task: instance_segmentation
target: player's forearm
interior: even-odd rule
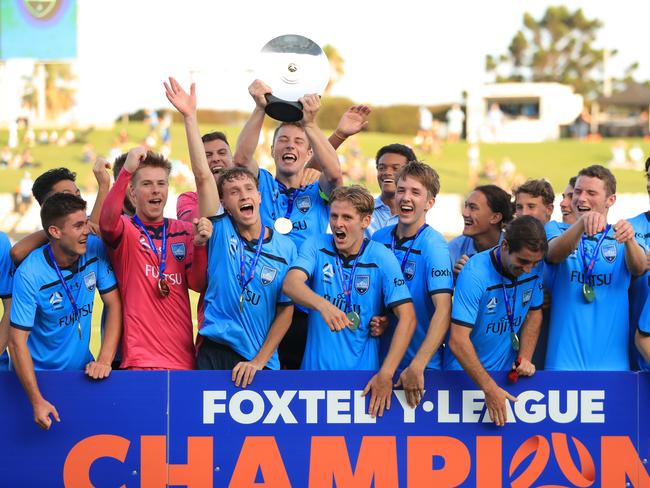
[[[449,342],[449,347],[464,370],[477,385],[485,392],[497,387],[496,383],[482,365],[477,355],[474,347],[470,339],[469,334],[464,334],[456,333],[452,324],[452,331]]]
[[[118,290],[114,290],[109,293],[110,297],[102,297],[104,300],[104,309],[106,310],[104,334],[100,350],[96,361],[103,364],[111,365],[115,357],[120,340],[122,331],[122,311],[120,295]]]
[[[320,180],[321,189],[327,194],[337,187],[342,185],[342,173],[336,152],[319,127],[314,123],[304,125],[305,132],[310,142],[315,158],[319,161],[322,174]]]
[[[11,248],[10,257],[16,266],[20,265],[22,262],[32,251],[48,242],[47,235],[44,230],[40,230],[28,235],[19,241]]]
[[[115,243],[121,235],[123,231],[123,224],[121,220],[124,199],[126,194],[127,188],[132,176],[130,172],[123,167],[114,185],[111,187],[101,208],[99,223],[102,237],[109,244]]]
[[[328,139],[329,143],[335,151],[339,148],[342,143],[348,138],[340,136],[336,132],[332,133]],[[322,166],[318,158],[315,153],[314,155],[307,164],[306,167],[314,169],[322,172]]]
[[[549,246],[546,260],[551,263],[559,263],[566,259],[569,255],[572,252],[576,249],[584,231],[584,224],[582,218],[579,218],[572,226],[563,233],[549,241]]]
[[[190,157],[190,161],[196,184],[199,204],[200,216],[209,217],[216,215],[220,203],[217,188],[214,178],[208,164],[202,139],[200,133],[196,112],[184,117],[184,124]]]
[[[392,376],[395,372],[401,361],[405,353],[412,338],[416,324],[416,318],[412,303],[406,303],[395,308],[394,312],[398,317],[398,321],[390,346],[389,350],[381,366],[381,369]]]
[[[632,239],[625,242],[625,258],[627,266],[633,276],[639,276],[645,272],[647,264],[646,255],[643,249],[636,240]]]
[[[275,318],[260,349],[254,359],[255,362],[259,363],[262,367],[266,365],[278,347],[282,339],[290,327],[293,315],[294,306],[290,305],[282,305],[277,307],[277,310]]]
[[[39,389],[30,352],[27,346],[26,340],[18,339],[12,334],[10,334],[9,345],[9,352],[11,356],[13,367],[22,385],[31,404],[34,405],[44,399]]]
[[[255,174],[258,172],[258,166],[254,159],[254,154],[258,144],[260,132],[261,132],[265,115],[264,109],[258,106],[256,106],[247,122],[242,129],[237,141],[235,153],[233,159],[236,166],[245,167]]]
[[[92,223],[99,224],[101,210],[104,202],[108,193],[110,189],[110,182],[107,184],[99,184],[98,190],[94,204],[89,219]]]
[[[285,278],[283,285],[283,293],[292,299],[295,303],[307,308],[318,311],[329,302],[312,291],[305,283],[305,275],[298,270],[290,270]]]
[[[11,305],[11,298],[7,298],[2,300],[4,309],[3,310],[3,314],[0,320],[0,355],[4,352],[7,347],[9,336],[10,309]]]
[[[440,294],[437,298],[435,312],[431,319],[427,333],[418,351],[412,361],[411,364],[421,369],[425,369],[431,359],[443,342],[450,325],[451,301],[451,296],[448,294]]]
[[[642,356],[646,362],[650,363],[650,334],[646,334],[642,333],[637,329],[635,333],[635,345]]]
[[[530,310],[527,315],[521,329],[520,348],[518,353],[521,358],[530,361],[534,353],[541,330],[542,318],[542,314],[541,310]]]

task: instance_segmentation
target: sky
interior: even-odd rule
[[[196,80],[199,107],[250,110],[253,104],[246,87],[253,80],[258,53],[264,44],[278,35],[293,33],[309,37],[320,45],[333,44],[345,60],[345,74],[332,93],[373,105],[445,103],[460,100],[462,91],[490,80],[484,73],[485,55],[502,53],[521,24],[523,13],[527,11],[538,17],[554,2],[527,0],[458,0],[451,2],[428,0],[372,1],[331,0],[318,2],[286,0],[263,1],[161,0],[78,0],[78,32],[79,116],[114,119],[119,113],[149,106],[157,108],[169,106],[161,86],[165,76],[174,75],[186,86],[191,79]],[[618,74],[633,61],[640,61],[639,79],[650,79],[650,56],[644,47],[650,3],[644,0],[576,1],[563,2],[571,9],[582,7],[588,18],[596,17],[605,22],[596,43],[599,47],[616,48],[620,54],[611,62],[612,73]]]

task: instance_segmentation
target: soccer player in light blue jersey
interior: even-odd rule
[[[34,410],[34,420],[41,428],[48,429],[52,423],[50,415],[59,422],[59,417],[55,407],[42,397],[34,370],[66,370],[85,369],[87,375],[97,380],[108,377],[121,334],[121,301],[114,275],[101,240],[90,235],[85,201],[75,195],[58,193],[46,199],[41,209],[41,221],[49,240],[48,244],[33,251],[15,272],[9,346],[13,366],[25,390]],[[96,289],[100,293],[106,312],[105,334],[97,360],[93,359],[89,347],[94,296]]]
[[[449,251],[453,267],[454,276],[458,276],[463,267],[473,255],[496,246],[503,239],[502,232],[503,226],[512,220],[512,207],[509,194],[495,185],[485,185],[474,188],[465,201],[462,214],[464,223],[463,234],[449,241]]]
[[[635,342],[638,348],[639,340],[646,334],[650,333],[650,309],[648,306],[648,313],[645,317],[645,324],[641,320],[641,316],[644,306],[650,302],[650,211],[646,211],[630,219],[630,224],[634,227],[636,241],[642,246],[646,254],[646,269],[644,273],[633,280],[630,289],[630,324],[633,332],[637,337]],[[650,363],[642,356],[633,351],[633,364],[643,371],[650,371]],[[650,197],[650,157],[645,161],[645,171],[647,183],[647,191]]]
[[[516,368],[517,375],[532,376],[536,370],[531,360],[538,336],[541,322],[543,257],[547,249],[547,242],[542,224],[532,216],[523,216],[510,223],[506,228],[503,242],[494,248],[475,255],[464,267],[457,280],[451,319],[451,332],[448,346],[453,356],[445,352],[445,369],[452,370],[463,368],[484,392],[490,418],[499,426],[504,425],[506,418],[506,400],[517,401],[514,397],[499,386],[488,372]]]
[[[9,359],[6,349],[9,333],[9,324],[12,296],[13,279],[14,267],[10,257],[10,253],[11,245],[9,239],[5,233],[0,232],[0,296],[3,306],[3,313],[0,322],[0,371],[4,371],[8,369]]]
[[[427,211],[433,206],[440,187],[438,174],[428,165],[418,162],[409,162],[398,172],[395,196],[395,206],[399,220],[398,224],[382,228],[373,234],[373,239],[392,251],[397,258],[414,303],[417,321],[415,332],[400,366],[403,370],[398,381],[398,386],[403,386],[408,403],[413,407],[418,405],[424,393],[424,369],[440,370],[442,353],[441,346],[450,325],[451,299],[453,280],[447,243],[441,234],[426,224],[425,220]],[[388,351],[396,324],[395,318],[391,315],[389,328],[381,335],[381,345],[380,358]]]
[[[307,343],[301,368],[309,370],[375,370],[379,368],[378,338],[370,336],[370,320],[385,309],[392,310],[398,321],[390,349],[378,372],[367,384],[364,393],[371,392],[369,411],[372,416],[383,415],[384,408],[389,408],[394,374],[410,342],[415,325],[415,314],[410,294],[395,256],[380,243],[366,240],[363,233],[369,224],[374,205],[372,197],[362,186],[337,188],[331,195],[330,226],[334,235],[321,234],[306,241],[300,249],[298,258],[286,276],[283,291],[297,303],[309,309]]]
[[[553,280],[550,286],[552,301],[550,327],[545,369],[580,371],[605,370],[614,371],[629,370],[629,321],[628,290],[632,275],[637,276],[646,270],[646,254],[634,237],[634,228],[628,221],[620,220],[612,226],[607,223],[608,210],[616,201],[616,179],[609,170],[598,164],[583,169],[578,173],[573,195],[572,205],[578,219],[572,226],[551,221],[546,228],[549,244],[547,261],[553,268]]]
[[[221,169],[217,187],[203,148],[196,117],[196,97],[194,87],[187,94],[174,79],[170,78],[166,93],[172,104],[183,114],[192,166],[196,181],[199,207],[202,216],[211,218],[213,231],[208,243],[207,289],[205,295],[204,319],[199,332],[197,364],[199,369],[232,369],[232,378],[236,385],[245,387],[251,383],[257,371],[264,368],[279,369],[277,347],[290,325],[293,311],[293,302],[282,294],[282,282],[290,264],[296,257],[295,245],[289,238],[262,224],[260,213],[261,197],[255,176],[244,167]],[[221,215],[214,216],[222,203],[225,212]]]

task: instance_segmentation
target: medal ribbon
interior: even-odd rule
[[[161,256],[159,256],[157,249],[149,233],[145,227],[143,223],[137,215],[133,216],[133,220],[136,224],[143,232],[147,238],[150,247],[158,259],[159,261],[159,280],[164,280],[164,273],[166,266],[166,242],[167,238],[166,227],[166,219],[163,219],[162,231],[161,246]]]
[[[255,275],[255,271],[262,249],[265,231],[264,225],[262,225],[260,235],[257,243],[257,247],[255,255],[251,265],[250,272],[248,277],[246,280],[245,259],[244,252],[245,242],[241,236],[239,237],[240,241],[239,249],[240,261],[240,269],[239,282],[243,293],[247,285],[251,282]]]
[[[602,235],[599,239],[594,249],[593,254],[590,260],[589,264],[587,264],[586,259],[586,254],[583,242],[585,236],[582,236],[579,245],[579,249],[583,265],[584,279],[584,283],[590,286],[589,283],[598,255],[598,252],[608,232],[612,225],[607,224],[605,229]]]
[[[506,290],[506,285],[502,277],[501,281],[501,285],[503,294],[504,301],[506,308],[507,317],[511,334],[515,334],[514,327],[514,317],[516,302],[516,291],[518,283],[517,278],[514,283],[513,298],[513,302],[511,306],[509,297]],[[496,251],[496,256],[500,271],[503,276],[504,271],[501,259],[501,251],[499,246]]]
[[[414,237],[409,247],[405,253],[402,260],[401,265],[401,269],[403,273],[404,268],[415,242],[419,236],[425,229],[429,225],[425,223],[419,228]],[[397,228],[396,226],[394,232],[392,235],[391,246],[391,250],[393,254],[395,254],[396,244],[396,236]]]
[[[79,338],[81,339],[81,337],[80,310],[77,305],[73,297],[71,290],[66,282],[58,265],[54,257],[53,252],[49,243],[46,247],[50,260],[55,270],[59,280],[73,308],[74,315],[77,319]]]
[[[351,299],[351,294],[354,277],[359,259],[365,248],[368,241],[364,239],[357,255],[354,261],[349,279],[346,285],[343,269],[342,262],[334,244],[334,250],[337,252],[335,257],[339,279],[344,295],[346,303],[346,308],[345,312],[347,313],[352,310]]]
[[[278,181],[278,186],[281,192],[286,194],[288,199],[287,205],[287,209],[285,213],[284,218],[290,219],[289,218],[293,210],[295,198],[300,191],[299,189],[291,189],[291,191],[283,184]]]

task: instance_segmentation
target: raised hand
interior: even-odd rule
[[[101,157],[97,157],[93,166],[93,173],[97,182],[99,187],[103,187],[108,188],[110,185],[110,176],[109,171],[111,167],[110,163],[105,159]]]
[[[193,220],[194,236],[194,244],[197,246],[201,246],[205,245],[210,238],[212,234],[213,226],[211,221],[205,217],[199,218],[201,219],[196,218]]]
[[[251,84],[248,89],[249,93],[255,102],[256,106],[261,109],[265,109],[267,103],[265,95],[272,93],[272,89],[262,81],[255,79]]]
[[[628,221],[624,220],[620,220],[613,226],[614,234],[614,239],[620,243],[624,243],[630,240],[634,239],[634,230],[632,225]]]
[[[133,173],[137,170],[140,164],[147,156],[147,151],[144,147],[140,146],[136,146],[129,151],[125,162],[123,168],[127,170],[128,172]]]
[[[315,94],[307,94],[298,100],[303,106],[303,117],[302,121],[303,125],[308,125],[315,124],[316,116],[320,108],[320,99],[319,95]]]
[[[164,82],[165,92],[167,98],[170,102],[185,118],[195,114],[196,110],[196,98],[195,83],[192,83],[190,87],[190,93],[185,92],[178,82],[172,77],[169,78],[169,83]]]
[[[583,223],[584,233],[588,235],[588,236],[592,236],[597,234],[604,230],[607,224],[605,216],[598,212],[591,211],[584,214],[580,217]]]
[[[362,105],[356,105],[349,108],[342,116],[335,131],[336,135],[341,138],[346,138],[358,133],[367,127],[368,123],[368,118],[371,112],[370,106]]]

